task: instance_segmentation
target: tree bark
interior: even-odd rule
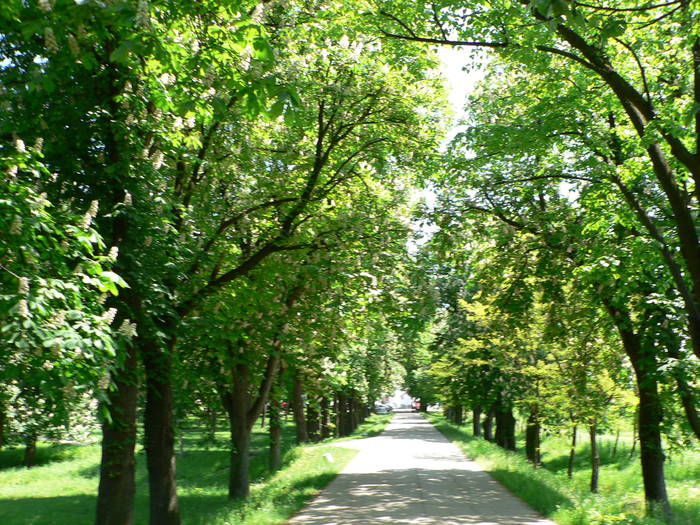
[[[298,444],[309,442],[309,438],[305,411],[303,391],[303,380],[298,371],[295,371],[293,382],[293,393],[292,406],[296,432],[296,440]]]
[[[540,448],[540,425],[537,407],[532,407],[527,422],[525,436],[525,447],[527,459],[536,467],[541,465]]]
[[[321,416],[321,439],[324,439],[332,437],[333,433],[331,426],[331,405],[328,397],[324,396],[321,400],[320,408]]]
[[[568,463],[567,468],[567,478],[572,479],[574,467],[574,463],[576,451],[577,435],[577,425],[573,423],[572,429],[570,450]]]
[[[175,432],[173,421],[173,399],[171,377],[171,353],[162,351],[155,342],[143,341],[148,347],[142,348],[142,356],[146,372],[146,406],[144,416],[145,449],[147,459],[149,490],[150,525],[180,525],[180,516],[176,485]],[[169,351],[173,349],[175,343],[172,340]]]
[[[309,399],[307,405],[307,411],[306,415],[308,435],[310,441],[317,442],[321,440],[321,414],[319,408],[317,399]]]
[[[512,407],[504,406],[501,402],[497,402],[495,413],[496,425],[496,433],[495,431],[496,444],[508,450],[515,450],[515,419],[512,412]]]
[[[247,498],[249,494],[250,431],[248,418],[249,396],[249,367],[245,364],[237,364],[234,368],[232,375],[233,388],[229,391],[225,391],[222,396],[222,400],[227,411],[230,425],[231,446],[228,493],[229,499]]]
[[[454,408],[454,421],[457,426],[461,426],[464,422],[463,417],[463,406],[461,405],[456,405]]]
[[[590,490],[593,494],[598,492],[599,482],[600,458],[597,443],[597,426],[594,422],[589,425],[589,435],[591,451],[591,467]]]
[[[135,491],[135,457],[134,453],[136,440],[136,413],[138,386],[137,381],[137,362],[135,349],[127,344],[125,360],[121,368],[113,373],[113,381],[114,389],[109,391],[107,405],[111,417],[102,422],[102,450],[95,525],[131,525],[133,521],[133,506]]]
[[[269,436],[270,440],[269,451],[269,468],[271,472],[275,472],[281,468],[281,409],[279,400],[274,399],[270,401],[269,418]]]
[[[35,432],[31,432],[30,434],[25,437],[25,449],[24,453],[23,464],[26,468],[30,468],[36,464],[36,456],[37,440],[37,436]]]
[[[628,312],[613,305],[609,299],[604,296],[603,303],[611,316],[621,337],[625,351],[633,367],[637,384],[639,401],[638,412],[638,432],[640,447],[640,457],[647,509],[651,513],[659,512],[666,517],[670,517],[671,511],[666,488],[664,470],[664,456],[661,437],[662,405],[658,391],[657,374],[657,362],[653,355],[643,348],[640,335],[632,329],[633,324]]]
[[[477,406],[472,409],[472,431],[474,436],[477,437],[481,436],[481,428],[480,424],[481,414],[481,407]]]
[[[492,406],[484,417],[482,424],[483,430],[483,436],[485,440],[489,441],[493,441],[493,432],[494,410]]]
[[[352,432],[352,427],[350,411],[350,403],[349,396],[343,392],[338,395],[338,408],[339,430],[339,435],[342,437],[349,436]]]

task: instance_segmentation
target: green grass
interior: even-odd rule
[[[271,475],[267,470],[267,431],[259,426],[255,428],[252,442],[251,473],[251,497],[245,501],[229,501],[227,495],[229,450],[226,432],[217,433],[215,440],[205,440],[201,428],[191,427],[184,432],[184,454],[178,456],[178,490],[183,521],[187,525],[269,525],[282,523],[299,510],[347,464],[357,451],[334,445],[336,440],[328,440],[320,444],[297,447],[293,446],[294,430],[292,423],[285,423],[283,430],[284,461],[282,470]],[[30,469],[19,466],[22,460],[22,449],[8,449],[0,451],[0,524],[9,525],[91,525],[94,519],[100,455],[100,445],[53,445],[40,442],[38,450],[38,465]],[[137,458],[135,521],[137,525],[146,524],[148,520],[147,481],[144,452],[139,450]],[[378,434],[392,417],[373,415],[352,434],[354,438]],[[331,452],[334,461],[330,462],[323,456]]]
[[[612,454],[614,439],[601,439],[600,452],[601,458],[600,489],[598,494],[592,494],[588,491],[590,472],[590,447],[586,442],[578,445],[573,479],[569,480],[566,474],[569,450],[568,438],[548,437],[543,442],[543,468],[534,469],[521,452],[509,452],[480,438],[472,437],[466,426],[458,427],[449,423],[445,418],[436,414],[428,414],[428,418],[447,437],[459,445],[467,456],[481,464],[490,474],[537,511],[562,525],[661,525],[660,521],[644,516],[644,496],[638,455],[629,456],[629,446],[622,442],[616,454]],[[667,484],[674,515],[671,525],[698,525],[700,521],[700,451],[688,451],[671,457],[666,466]]]

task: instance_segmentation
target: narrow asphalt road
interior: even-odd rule
[[[399,412],[381,436],[348,442],[342,445],[359,449],[359,453],[314,501],[290,521],[288,525],[394,524],[474,525],[556,525],[541,517],[494,480],[474,462],[466,459],[456,446],[443,437],[431,424],[417,414]]]

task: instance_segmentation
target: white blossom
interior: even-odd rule
[[[131,323],[129,319],[124,319],[118,331],[123,335],[127,337],[132,337],[136,335],[136,323]]]
[[[106,375],[101,376],[99,380],[97,385],[100,390],[105,390],[109,387],[110,381],[110,377],[109,373],[105,374]]]
[[[59,328],[65,323],[66,312],[63,310],[61,310],[55,313],[50,323],[52,327]]]
[[[103,305],[105,302],[107,298],[107,294],[106,293],[102,293],[98,298],[97,302],[99,305]]]
[[[78,56],[80,53],[80,48],[77,40],[74,35],[70,34],[68,34],[67,38],[68,42],[68,46],[70,51],[74,56]]]
[[[154,169],[157,170],[161,167],[163,163],[164,157],[163,153],[159,150],[156,150],[151,157],[152,164]]]
[[[18,153],[25,153],[26,151],[25,143],[20,139],[15,139],[15,147]]]
[[[112,246],[109,251],[108,256],[110,259],[115,260],[118,258],[119,248],[116,246]]]
[[[49,361],[45,361],[42,366],[43,369],[47,371],[51,371],[54,367],[54,364]]]
[[[22,295],[26,295],[29,291],[29,279],[26,277],[20,277],[19,279],[18,290],[18,294]]]
[[[33,148],[35,152],[39,153],[42,151],[43,147],[44,140],[42,137],[38,137],[36,140]]]
[[[20,299],[18,303],[18,313],[20,317],[27,318],[29,317],[29,311],[28,304],[26,299]]]
[[[14,165],[7,167],[7,175],[9,179],[12,179],[17,175],[18,171],[18,166]]]
[[[162,74],[159,78],[159,80],[164,86],[168,86],[172,84],[176,81],[176,76],[166,72]]]
[[[192,128],[195,126],[196,122],[195,117],[193,116],[191,116],[186,119],[185,123],[188,128]]]
[[[42,12],[47,13],[51,12],[52,10],[52,6],[50,1],[48,0],[38,0],[37,2],[38,6]]]
[[[46,48],[50,53],[54,53],[58,52],[60,48],[52,29],[53,28],[47,27],[44,30],[44,43]]]
[[[147,247],[151,245],[153,239],[152,236],[147,236],[144,241],[144,247]]]
[[[109,308],[103,315],[103,320],[109,325],[111,325],[114,320],[117,313],[117,309],[115,308]]]
[[[126,206],[131,206],[133,203],[133,199],[131,194],[127,191],[125,191],[125,195],[124,197],[123,204]]]

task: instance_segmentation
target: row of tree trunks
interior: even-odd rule
[[[446,416],[450,421],[456,425],[460,426],[464,424],[464,410],[462,405],[455,405],[447,408],[446,411]]]

